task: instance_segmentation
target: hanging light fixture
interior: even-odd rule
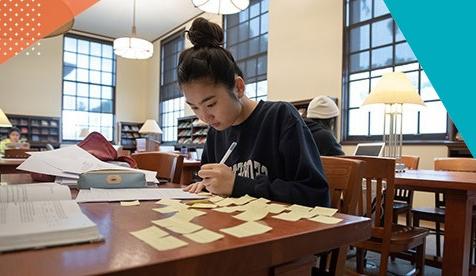
[[[153,44],[147,40],[141,39],[136,37],[136,27],[135,23],[136,7],[136,0],[134,0],[133,14],[133,18],[132,33],[131,37],[122,37],[114,40],[113,44],[114,52],[115,54],[124,58],[131,59],[146,59],[150,58],[153,54]]]
[[[246,9],[249,5],[250,0],[192,0],[193,5],[203,11],[211,13],[220,14],[232,14],[237,13]]]

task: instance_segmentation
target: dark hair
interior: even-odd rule
[[[243,74],[229,51],[223,48],[224,40],[224,36],[222,28],[218,25],[200,17],[193,21],[191,28],[186,32],[189,39],[194,46],[183,51],[179,57],[179,63],[177,69],[178,81],[179,85],[195,80],[207,80],[225,85],[228,89],[232,90],[235,85],[235,74],[243,78]]]
[[[10,136],[10,134],[14,132],[19,132],[17,133],[21,134],[20,129],[16,127],[11,127],[13,128],[10,128],[8,132],[8,136]]]

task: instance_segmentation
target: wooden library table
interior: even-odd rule
[[[464,172],[454,172],[427,170],[408,170],[408,171],[396,174],[395,183],[397,187],[402,188],[421,191],[444,193],[446,206],[445,213],[445,232],[442,271],[442,275],[468,275],[470,272],[470,246],[472,223],[473,206],[476,202],[476,173]],[[475,274],[474,268],[470,274]]]
[[[240,239],[226,234],[223,239],[207,244],[199,244],[173,233],[170,233],[189,243],[189,246],[167,251],[158,251],[128,233],[153,225],[150,221],[168,216],[152,211],[156,205],[151,201],[147,202],[143,201],[140,206],[122,207],[117,203],[88,203],[80,204],[82,211],[97,224],[100,232],[105,238],[105,242],[49,248],[45,249],[21,251],[0,254],[0,275],[74,275],[97,274],[136,275],[148,274],[163,275],[310,275],[310,269],[314,261],[313,254],[339,248],[370,237],[370,220],[366,218],[340,214],[335,215],[344,220],[340,223],[332,225],[323,224],[305,220],[294,222],[289,222],[271,218],[265,218],[263,222],[274,229],[264,234]],[[209,214],[195,218],[193,222],[213,231],[223,228],[237,225],[243,223],[228,214],[205,210]],[[16,180],[7,175],[13,184]]]
[[[21,173],[15,168],[18,166],[26,160],[27,159],[16,159],[0,158],[0,175],[3,174],[12,174]]]

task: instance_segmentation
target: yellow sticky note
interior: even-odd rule
[[[170,199],[166,198],[167,199],[162,199],[154,203],[156,204],[160,204],[170,206],[187,206],[184,204],[180,202],[182,201],[174,199]]]
[[[256,221],[264,218],[268,214],[268,210],[263,208],[251,208],[246,211],[238,215],[232,216],[235,218],[245,221]]]
[[[161,251],[175,249],[187,245],[188,243],[172,236],[160,236],[158,233],[164,232],[168,235],[167,233],[154,226],[145,229],[140,231],[132,232],[130,233],[139,239],[143,241],[157,250]],[[155,230],[148,229],[153,227]]]
[[[342,221],[342,219],[338,218],[323,216],[320,215],[315,217],[308,219],[317,222],[323,223],[326,224],[334,224],[338,223]]]
[[[211,231],[207,229],[203,229],[194,233],[186,234],[184,234],[184,236],[198,243],[209,243],[215,241],[224,237],[224,235]]]
[[[234,207],[218,207],[220,208],[215,208],[212,210],[224,213],[232,213],[238,210]]]
[[[191,204],[191,208],[198,208],[209,209],[216,208],[217,206],[217,205],[209,203],[196,203],[192,205]]]
[[[213,202],[217,205],[221,207],[230,206],[228,205],[234,204],[234,200],[236,199],[233,198],[226,198],[217,202]]]
[[[201,225],[196,224],[189,222],[182,221],[173,225],[165,226],[167,229],[180,234],[186,234],[194,232],[203,228]]]
[[[150,227],[140,230],[132,232],[129,233],[131,234],[138,238],[142,240],[145,239],[150,239],[155,238],[157,239],[168,235],[168,233],[155,226],[150,226]]]
[[[133,200],[135,201],[121,201],[120,204],[122,206],[135,206],[140,205],[140,202],[137,200]]]
[[[296,204],[294,204],[292,205],[286,208],[291,211],[308,212],[312,210],[314,208],[309,207]]]
[[[207,213],[202,211],[190,209],[182,209],[173,216],[176,218],[178,218],[184,221],[189,221],[196,217],[201,216],[206,214]]]
[[[269,213],[278,214],[284,211],[288,207],[285,205],[278,204],[274,203],[272,203],[265,206]]]
[[[237,205],[242,205],[254,200],[255,200],[257,199],[248,195],[244,195],[246,196],[243,196],[234,200],[234,204]]]
[[[315,207],[314,209],[318,215],[327,216],[331,217],[332,216],[338,211],[337,209],[333,208],[319,207]]]
[[[216,203],[224,199],[223,197],[218,196],[214,196],[208,199],[208,200],[213,203]]]
[[[158,212],[164,214],[176,212],[180,210],[180,209],[174,206],[165,206],[167,207],[157,208],[153,208],[152,210],[156,212]]]
[[[278,219],[289,221],[297,221],[302,218],[302,214],[304,213],[297,211],[291,211],[293,212],[285,213],[281,213],[277,215],[271,217]]]
[[[229,228],[220,229],[220,231],[239,238],[262,234],[271,230],[272,230],[272,228],[254,221],[251,221]]]

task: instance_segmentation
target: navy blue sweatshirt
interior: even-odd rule
[[[237,146],[224,164],[231,167],[236,175],[233,189],[232,196],[237,197],[247,194],[256,197],[263,197],[271,200],[309,206],[329,206],[329,196],[328,185],[323,172],[318,150],[309,130],[295,108],[291,104],[283,102],[266,102],[260,101],[249,117],[242,123],[220,131],[210,128],[202,157],[202,163],[218,163],[228,149],[232,142],[237,142]]]

